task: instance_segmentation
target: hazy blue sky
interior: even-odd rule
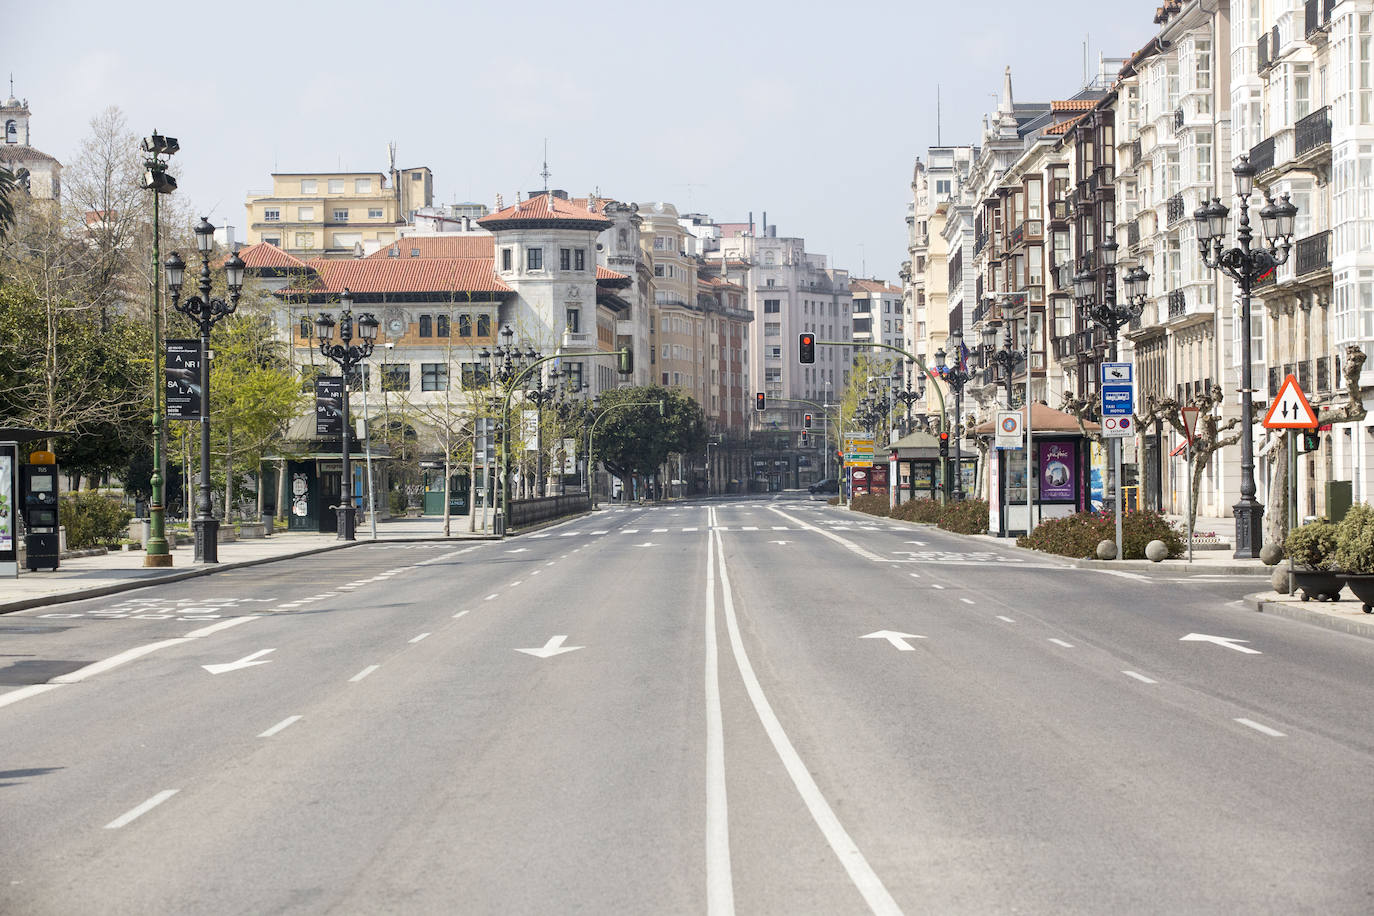
[[[180,139],[181,193],[218,223],[243,227],[245,192],[269,187],[271,171],[383,170],[387,141],[399,144],[398,165],[433,168],[437,201],[515,199],[516,192],[538,188],[546,137],[552,186],[582,195],[594,189],[626,201],[667,200],[722,220],[743,220],[750,209],[845,268],[894,281],[905,254],[904,219],[913,158],[936,141],[936,82],[942,85],[944,143],[976,142],[982,114],[992,108],[1009,64],[1019,101],[1067,97],[1083,84],[1084,41],[1092,57],[1126,55],[1153,36],[1155,0],[986,0],[818,3],[563,2],[406,4],[331,2],[150,3],[145,0],[50,0],[7,10],[0,59],[34,112],[33,144],[65,161],[73,156],[93,114],[117,105],[140,135],[156,129]]]

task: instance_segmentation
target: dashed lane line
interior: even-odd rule
[[[355,683],[361,681],[379,668],[379,665],[374,664],[366,667],[349,679],[349,683]]]
[[[1270,727],[1246,718],[1235,718],[1234,721],[1238,723],[1246,726],[1270,737],[1286,737],[1286,734]]]
[[[263,738],[269,738],[279,733],[304,717],[300,715],[294,715],[288,717],[260,734],[256,737]]]
[[[1157,684],[1157,681],[1137,672],[1129,670],[1125,670],[1121,672],[1127,676],[1145,684]]]
[[[176,794],[180,790],[170,789],[158,793],[146,801],[105,825],[105,829],[120,829],[164,802]]]

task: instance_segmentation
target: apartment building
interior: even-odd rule
[[[878,279],[852,278],[850,284],[852,307],[851,318],[852,338],[856,343],[873,342],[901,349],[905,338],[904,326],[905,320],[903,290]],[[889,351],[876,354],[884,358],[891,358],[896,355]]]
[[[433,175],[428,167],[419,167],[385,172],[273,173],[271,190],[249,192],[246,199],[246,244],[267,243],[300,258],[349,258],[369,254],[397,240],[400,228],[418,210],[433,205]]]

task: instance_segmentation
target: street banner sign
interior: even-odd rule
[[[316,438],[341,438],[343,431],[342,401],[343,397],[343,377],[321,377],[316,380],[316,399],[315,404]]]
[[[1132,417],[1128,416],[1104,416],[1102,424],[1102,435],[1106,438],[1127,438],[1134,435],[1134,426]]]
[[[167,339],[165,343],[164,363],[165,369],[165,392],[166,414],[168,420],[189,421],[199,421],[201,412],[201,344],[199,339]]]
[[[1018,449],[1022,446],[1024,438],[1023,421],[1022,412],[1010,410],[998,410],[997,415],[996,440],[995,447],[1000,450],[1005,449]]]
[[[1180,409],[1182,417],[1182,423],[1186,434],[1187,442],[1193,441],[1196,437],[1196,424],[1202,408],[1194,406],[1187,406]]]
[[[1264,427],[1270,429],[1304,429],[1317,427],[1318,423],[1316,415],[1293,374],[1288,374],[1263,422]]]

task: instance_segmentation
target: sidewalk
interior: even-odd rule
[[[279,533],[267,538],[240,540],[218,545],[219,564],[194,564],[192,546],[188,544],[172,550],[173,566],[169,568],[145,568],[143,550],[62,559],[58,571],[21,571],[18,579],[0,579],[0,613],[112,594],[157,583],[177,581],[232,569],[371,543],[371,526],[363,523],[354,542],[340,541],[334,534]],[[383,520],[377,523],[377,540],[395,542],[444,540],[442,516]],[[450,522],[451,540],[482,540],[490,538],[479,529],[474,533],[468,533],[468,516],[454,516]]]

